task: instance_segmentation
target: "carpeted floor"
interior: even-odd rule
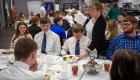
[[[15,31],[14,27],[9,26],[9,27],[4,28],[0,30],[0,49],[9,49],[10,47],[10,45],[11,39]]]

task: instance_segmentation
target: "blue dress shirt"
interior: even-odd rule
[[[106,53],[106,58],[108,59],[112,59],[112,56],[114,52],[120,49],[131,49],[138,53],[140,53],[140,35],[134,36],[136,37],[131,37],[124,34],[121,34],[119,35],[115,37],[114,36],[110,43]]]
[[[64,28],[61,28],[63,27],[57,24],[53,24],[50,29],[51,29],[51,31],[55,32],[58,36],[59,34],[60,39],[66,39],[66,34]]]

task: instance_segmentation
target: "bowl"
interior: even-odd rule
[[[102,65],[98,64],[92,64],[88,63],[83,65],[84,71],[85,71],[89,74],[95,74],[101,72],[101,71],[103,67]]]

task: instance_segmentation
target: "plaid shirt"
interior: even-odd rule
[[[136,37],[131,37],[124,34],[121,34],[115,37],[113,37],[112,41],[110,43],[106,53],[108,53],[106,55],[107,59],[112,59],[112,54],[116,51],[120,49],[131,49],[138,53],[140,53],[140,35],[134,36]]]

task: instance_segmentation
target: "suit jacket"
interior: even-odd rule
[[[40,27],[36,25],[33,25],[28,28],[28,29],[33,38],[34,38],[34,36],[38,33],[42,31]]]
[[[95,49],[96,47],[98,54],[103,54],[104,47],[105,43],[105,33],[106,23],[105,19],[101,14],[98,19],[96,21],[93,28],[92,33],[92,41],[88,48],[91,50]]]

